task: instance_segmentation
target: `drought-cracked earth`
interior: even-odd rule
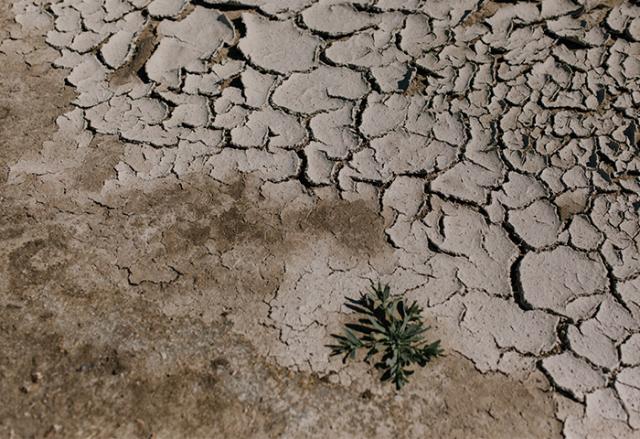
[[[232,0],[0,0],[0,436],[8,438],[308,438],[638,438],[640,431],[640,3],[636,0]],[[370,279],[380,279],[423,306],[431,337],[440,338],[447,354],[416,373],[401,394],[378,383],[376,371],[328,358],[330,337],[348,318],[342,300],[367,288]]]

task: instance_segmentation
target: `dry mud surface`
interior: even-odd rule
[[[482,0],[249,0],[227,1],[199,0],[0,0],[0,437],[5,438],[635,438],[640,437],[640,2],[607,0],[486,1]],[[344,295],[353,295],[378,278],[419,302],[448,354],[418,372],[401,394],[378,383],[376,374],[359,364],[345,366],[324,347],[348,317],[341,307]]]

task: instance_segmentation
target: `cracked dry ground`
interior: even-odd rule
[[[489,0],[248,0],[226,1],[202,0],[0,0],[0,438],[310,438],[640,438],[640,2],[627,0],[558,0],[497,2]],[[420,303],[448,355],[419,370],[401,394],[378,383],[376,374],[360,364],[344,366],[324,346],[348,318],[341,307],[345,293],[353,295],[378,278]]]

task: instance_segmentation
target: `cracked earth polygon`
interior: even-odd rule
[[[547,0],[498,2],[491,0],[152,0],[0,0],[0,348],[0,437],[278,437],[632,438],[640,436],[640,3],[635,0]],[[377,278],[417,301],[448,355],[416,374],[400,394],[377,384],[377,376],[364,366],[345,366],[329,356],[329,336],[349,320],[342,301],[367,288]]]

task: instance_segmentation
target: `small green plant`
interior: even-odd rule
[[[442,354],[439,340],[428,344],[422,335],[430,328],[424,326],[421,318],[422,308],[414,301],[409,307],[402,296],[391,295],[389,286],[374,285],[372,281],[372,291],[362,295],[358,300],[347,297],[345,305],[359,315],[357,323],[347,323],[343,335],[332,334],[338,343],[327,346],[332,349],[331,356],[343,355],[343,362],[356,357],[357,351],[361,348],[367,351],[364,361],[369,364],[376,355],[378,359],[374,366],[382,371],[381,381],[392,381],[399,391],[408,381],[408,377],[414,373],[409,367],[415,363],[423,367],[432,359]]]

